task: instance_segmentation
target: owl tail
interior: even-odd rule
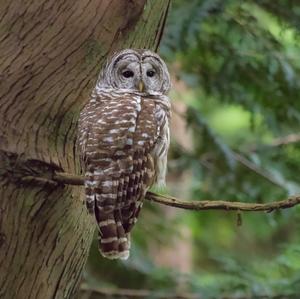
[[[99,213],[98,225],[99,229],[98,240],[98,245],[100,253],[106,258],[113,259],[128,259],[129,255],[130,244],[129,235],[125,234],[124,228],[123,228],[120,217],[113,211],[108,213],[102,212]]]

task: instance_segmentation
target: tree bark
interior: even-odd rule
[[[53,298],[73,298],[80,280],[82,270],[85,264],[94,229],[94,222],[87,213],[82,201],[82,188],[49,183],[45,178],[43,185],[21,180],[24,176],[41,174],[42,177],[52,177],[54,171],[58,171],[79,174],[80,168],[75,146],[77,123],[79,113],[89,96],[103,62],[110,53],[121,48],[131,47],[156,49],[160,40],[170,1],[152,0],[36,0],[27,1],[15,0],[0,2],[0,298],[10,299]]]

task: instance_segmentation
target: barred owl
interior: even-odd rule
[[[148,50],[138,50],[126,49],[114,55],[107,63],[100,73],[99,78],[89,101],[81,112],[79,122],[79,149],[85,173],[85,181],[86,205],[89,212],[95,216],[99,233],[99,250],[104,257],[112,259],[120,258],[125,259],[129,258],[130,240],[130,232],[138,217],[147,190],[154,184],[163,185],[165,181],[169,135],[170,102],[167,94],[170,88],[170,77],[166,65],[158,55]]]

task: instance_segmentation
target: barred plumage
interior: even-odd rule
[[[169,147],[169,128],[170,106],[169,100],[165,94],[169,89],[170,85],[169,78],[165,65],[157,55],[149,51],[124,50],[114,56],[103,70],[96,87],[93,92],[90,100],[80,114],[79,127],[79,146],[85,173],[86,204],[89,212],[95,215],[99,230],[99,248],[102,255],[108,258],[129,258],[130,238],[129,234],[136,221],[142,205],[142,201],[149,187],[154,183],[163,184],[165,179],[168,147]],[[125,71],[132,72],[138,79],[129,81],[121,79],[116,75]],[[147,75],[149,68],[154,69],[160,76],[154,80],[165,80],[155,85]],[[144,84],[144,90],[139,90],[140,84]]]

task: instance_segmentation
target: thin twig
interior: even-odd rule
[[[296,143],[300,143],[300,134],[296,133],[292,133],[285,136],[279,137],[275,139],[270,143],[269,144],[255,145],[257,144],[251,145],[244,150],[247,152],[253,152],[260,151],[273,148]]]
[[[233,152],[233,155],[234,159],[258,175],[264,178],[274,185],[286,190],[286,186],[277,180],[272,174],[265,170],[259,167],[254,163],[249,160],[240,154],[235,152]]]
[[[280,146],[289,144],[296,143],[300,142],[300,134],[293,133],[285,136],[274,139],[272,143],[269,145],[272,147]]]
[[[275,210],[290,208],[300,204],[300,195],[292,196],[284,200],[274,202],[264,203],[247,203],[231,201],[227,201],[199,200],[191,201],[183,200],[173,197],[166,195],[162,195],[151,192],[147,192],[145,199],[159,203],[164,205],[190,210],[194,210],[198,211],[203,210],[214,210],[237,211],[249,211],[256,212],[260,211],[271,212]],[[72,185],[84,185],[84,178],[80,176],[71,175],[66,173],[56,173],[53,177],[53,181],[55,181],[58,183]]]

